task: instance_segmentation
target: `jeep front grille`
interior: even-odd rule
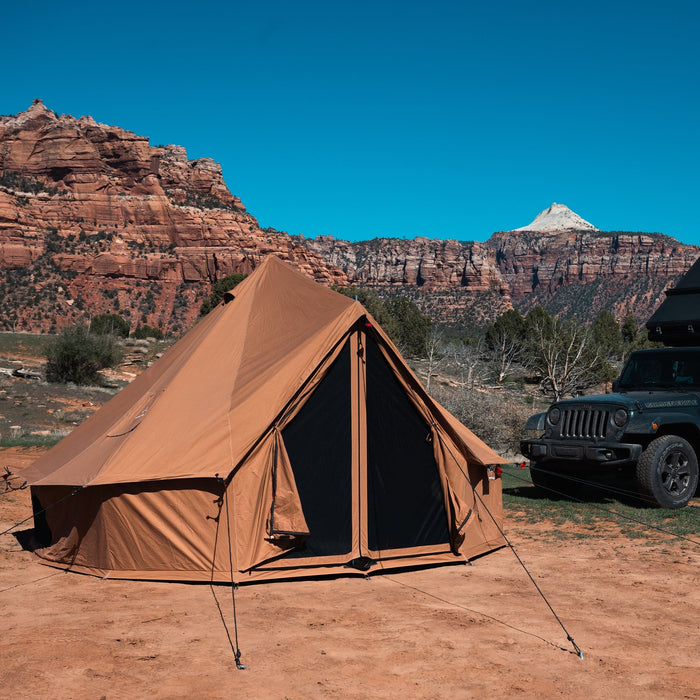
[[[607,430],[609,419],[609,410],[603,409],[565,409],[562,416],[561,437],[580,438],[606,438]]]

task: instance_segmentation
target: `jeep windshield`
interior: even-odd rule
[[[700,349],[644,351],[632,354],[624,368],[617,387],[621,390],[658,388],[671,389],[695,389],[700,388]]]

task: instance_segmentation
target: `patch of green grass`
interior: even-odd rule
[[[15,447],[23,447],[52,446],[56,444],[67,434],[61,431],[60,433],[53,433],[47,436],[30,435],[13,438],[4,438],[0,439],[0,447],[4,448]]]
[[[46,345],[53,337],[40,334],[22,333],[0,332],[0,356],[9,357],[28,357],[44,358]]]
[[[700,502],[696,499],[687,507],[676,510],[649,507],[635,490],[634,484],[629,481],[611,481],[585,485],[574,482],[565,482],[560,490],[571,497],[555,496],[547,497],[532,485],[528,469],[521,470],[515,465],[505,465],[503,473],[503,497],[504,509],[508,518],[515,522],[538,523],[547,522],[558,537],[604,537],[615,531],[632,539],[651,537],[655,540],[667,533],[667,537],[677,536],[700,540]],[[569,532],[560,530],[565,525],[575,525],[576,529]]]

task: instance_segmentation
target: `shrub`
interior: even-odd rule
[[[131,336],[136,339],[140,339],[153,338],[157,340],[163,340],[163,332],[159,328],[155,328],[151,326],[147,325],[139,325],[135,330]]]
[[[226,276],[215,282],[212,286],[212,290],[207,300],[203,302],[200,308],[200,315],[205,315],[212,311],[223,299],[225,293],[234,288],[248,276],[243,273],[235,273]]]
[[[386,312],[396,320],[399,330],[399,346],[403,353],[419,356],[424,356],[431,326],[431,319],[422,314],[416,304],[406,297],[398,296],[386,300],[385,304]]]
[[[74,327],[65,329],[47,346],[46,355],[47,360],[46,375],[47,381],[58,383],[94,384],[100,381],[99,370],[117,364],[121,358],[121,352],[111,335],[97,335],[90,333],[85,325],[79,324]]]
[[[89,331],[94,334],[99,335],[113,335],[125,338],[129,336],[130,328],[129,324],[124,318],[117,314],[99,314],[94,317],[90,324]]]
[[[389,314],[386,308],[385,303],[375,292],[354,286],[343,288],[333,286],[332,289],[352,299],[358,300],[388,335],[397,346],[400,340],[400,329],[397,320]]]
[[[457,388],[447,387],[435,387],[431,393],[442,405],[481,439],[498,452],[503,453],[518,453],[519,443],[524,434],[524,428],[526,420],[532,412],[532,407],[523,405],[509,392],[501,390],[492,392],[464,387]]]
[[[431,319],[422,314],[416,304],[405,296],[393,297],[383,301],[377,294],[369,290],[353,286],[345,288],[331,287],[336,291],[344,295],[359,301],[372,316],[403,353],[418,356],[425,356],[427,343],[431,327]]]

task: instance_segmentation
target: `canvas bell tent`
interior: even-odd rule
[[[238,582],[329,574],[367,572],[404,566],[463,561],[501,546],[501,483],[487,466],[504,461],[427,395],[392,343],[359,303],[317,284],[271,256],[158,361],[34,464],[29,475],[40,558],[72,570],[119,578]]]

